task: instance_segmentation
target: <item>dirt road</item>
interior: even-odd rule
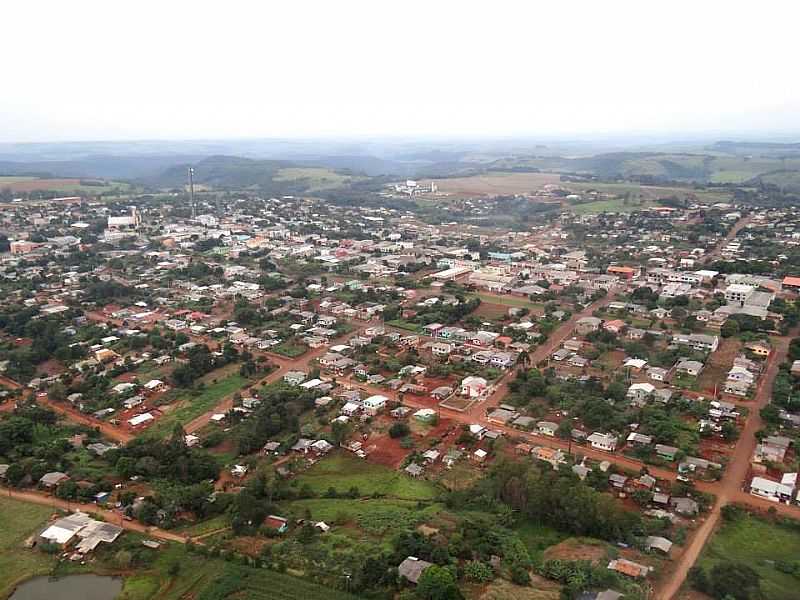
[[[130,433],[101,420],[85,414],[63,403],[53,401],[45,394],[36,396],[36,402],[43,405],[64,416],[72,422],[81,424],[98,430],[106,437],[120,443],[125,444],[132,440],[135,436]]]
[[[98,506],[94,504],[87,504],[62,500],[55,497],[38,492],[13,490],[5,487],[0,487],[0,495],[21,501],[47,506],[67,511],[81,511],[101,518],[105,521],[119,526],[126,530],[139,532],[161,540],[186,543],[190,538],[154,527],[144,525],[136,521],[125,520],[119,513]]]
[[[715,246],[713,250],[704,256],[701,260],[702,264],[706,264],[720,255],[722,251],[729,243],[735,239],[741,229],[747,226],[752,220],[752,216],[746,216],[739,219],[730,230],[726,236]]]
[[[767,366],[754,396],[754,403],[723,477],[718,484],[713,486],[713,491],[716,495],[716,501],[711,511],[691,538],[690,542],[681,556],[672,576],[663,588],[656,593],[655,600],[672,600],[676,597],[687,576],[690,569],[696,562],[707,541],[719,523],[722,507],[732,502],[740,502],[752,505],[761,505],[760,500],[742,491],[749,469],[750,461],[757,443],[755,433],[763,426],[759,411],[770,402],[772,386],[780,365],[785,361],[790,340],[796,332],[791,335],[772,339],[774,351],[768,360]],[[796,508],[783,505],[773,505],[781,511],[796,516],[800,516],[800,511]]]

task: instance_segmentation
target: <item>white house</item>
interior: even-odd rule
[[[487,393],[488,385],[486,379],[476,376],[467,376],[461,381],[460,390],[461,395],[473,398],[481,398]]]
[[[618,442],[618,437],[611,434],[596,432],[588,436],[587,440],[593,448],[604,451],[613,452],[616,450]]]
[[[382,395],[374,395],[365,399],[363,402],[365,412],[370,415],[376,415],[384,409],[388,400],[388,398]]]

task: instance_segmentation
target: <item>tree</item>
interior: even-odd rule
[[[407,423],[403,422],[395,422],[389,429],[389,434],[391,438],[395,439],[404,437],[410,433],[410,429]]]
[[[419,597],[425,600],[461,600],[462,596],[457,586],[455,578],[449,569],[436,565],[432,565],[423,571],[419,578],[417,585],[416,592]]]
[[[738,321],[733,319],[727,319],[723,325],[720,330],[722,337],[726,338],[731,337],[738,335],[740,331],[740,327]]]
[[[759,574],[747,564],[736,562],[721,562],[711,568],[708,574],[708,592],[717,599],[722,600],[729,596],[736,600],[749,600],[758,597],[760,578]]]

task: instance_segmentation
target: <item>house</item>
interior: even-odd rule
[[[641,578],[646,577],[649,573],[651,568],[647,566],[626,559],[620,558],[609,561],[608,569],[612,570],[627,576],[635,578]]]
[[[762,341],[755,341],[746,345],[745,348],[756,356],[760,358],[764,358],[768,357],[771,351],[771,347],[768,342]]]
[[[62,483],[70,479],[68,475],[62,472],[54,471],[56,472],[48,472],[40,478],[39,483],[42,487],[49,489],[53,489],[57,487]]]
[[[656,454],[660,457],[671,462],[675,460],[679,448],[661,444],[656,444],[655,447]]]
[[[288,528],[288,520],[282,517],[274,515],[270,515],[265,518],[264,522],[264,526],[270,529],[274,530],[278,533],[284,533]]]
[[[633,402],[639,404],[645,403],[649,397],[653,394],[656,388],[651,383],[633,383],[626,392],[626,397]]]
[[[672,342],[678,345],[688,346],[698,351],[707,352],[714,352],[718,348],[719,342],[718,336],[703,334],[676,334],[673,338]]]
[[[638,446],[648,446],[652,444],[653,440],[651,436],[635,432],[631,432],[628,436],[626,441],[629,445]]]
[[[415,557],[410,556],[403,560],[398,567],[398,576],[413,584],[417,584],[422,573],[429,567],[433,566],[433,564]]]
[[[614,334],[618,334],[625,328],[626,324],[625,322],[619,319],[615,319],[605,322],[603,325],[603,329]]]
[[[652,380],[662,382],[666,379],[668,372],[666,369],[659,367],[649,367],[647,370],[647,376]]]
[[[660,536],[648,536],[645,542],[645,546],[648,551],[657,550],[665,554],[669,554],[670,551],[673,544],[670,540]]]
[[[549,463],[554,469],[558,469],[560,465],[566,463],[565,455],[563,451],[559,449],[555,449],[547,447],[537,447],[532,450],[532,455],[534,459]]]
[[[602,322],[603,321],[599,318],[591,316],[587,316],[580,319],[576,322],[575,331],[577,335],[586,335],[599,329]]]
[[[537,424],[537,430],[539,434],[551,437],[555,436],[558,428],[558,424],[553,422],[545,421],[539,421]]]
[[[614,452],[617,448],[618,440],[617,436],[611,434],[595,432],[587,437],[587,441],[590,443],[591,447],[596,449],[610,452]]]
[[[306,373],[299,371],[289,371],[283,375],[283,381],[291,385],[299,385],[303,383],[306,379]]]
[[[374,395],[364,399],[363,404],[365,413],[375,416],[385,408],[388,398],[382,395]]]
[[[753,477],[750,487],[750,494],[762,497],[774,502],[789,502],[793,499],[795,490],[793,486],[788,485],[760,477]]]
[[[477,449],[471,456],[472,460],[476,462],[480,463],[484,462],[489,453],[482,449]]]
[[[674,498],[674,497],[670,499],[670,503],[676,513],[685,516],[696,516],[699,512],[699,506],[697,502],[690,498],[686,497]]]
[[[693,377],[698,377],[703,368],[703,364],[699,361],[682,359],[676,364],[675,369],[676,373]]]
[[[93,519],[88,514],[77,512],[55,521],[39,534],[38,541],[45,544],[52,544],[62,548],[69,546],[77,540],[75,550],[80,554],[86,554],[92,551],[101,543],[113,543],[123,532],[122,528],[113,524]]]
[[[519,416],[517,412],[509,410],[502,408],[497,408],[490,413],[487,418],[489,422],[496,424],[503,425],[507,424],[518,416]]]
[[[467,376],[462,381],[460,387],[460,393],[462,396],[466,396],[470,398],[480,398],[484,397],[488,389],[488,385],[486,379],[476,376]]]

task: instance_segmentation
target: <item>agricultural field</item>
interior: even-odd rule
[[[296,598],[344,600],[354,600],[353,596],[301,579],[267,570],[242,566],[188,552],[185,547],[178,545],[168,545],[158,550],[151,563],[140,566],[133,575],[125,577],[120,600],[176,600],[188,598],[199,600],[220,600],[224,598],[237,597],[252,599],[265,598],[272,600],[287,600]],[[125,534],[130,544],[139,543],[141,538],[135,535]],[[107,562],[114,561],[109,556]]]
[[[706,546],[700,559],[699,563],[706,571],[719,562],[729,561],[747,564],[755,570],[761,577],[760,585],[764,600],[792,600],[797,598],[798,583],[796,577],[776,568],[776,563],[797,561],[800,556],[800,522],[790,522],[786,524],[759,518],[748,513],[732,521],[725,521]]]
[[[51,572],[55,562],[55,558],[36,550],[24,549],[24,542],[30,536],[39,532],[52,513],[52,509],[45,506],[36,505],[0,497],[0,598],[6,598],[18,583],[26,579]]]
[[[309,186],[307,192],[312,192],[342,187],[364,178],[354,176],[341,174],[326,168],[315,168],[284,168],[279,170],[273,178],[274,181],[283,182],[295,182],[304,184]]]
[[[39,191],[77,192],[92,193],[98,194],[116,189],[123,191],[128,190],[130,186],[127,183],[76,179],[78,178],[45,178],[18,176],[0,176],[0,190],[8,189],[12,192],[21,193]]]
[[[325,458],[297,478],[298,486],[308,485],[316,494],[324,495],[331,487],[341,494],[345,494],[352,488],[358,488],[360,496],[379,494],[384,497],[399,500],[434,500],[437,495],[436,487],[428,481],[414,479],[404,474],[363,460],[342,451]]]

